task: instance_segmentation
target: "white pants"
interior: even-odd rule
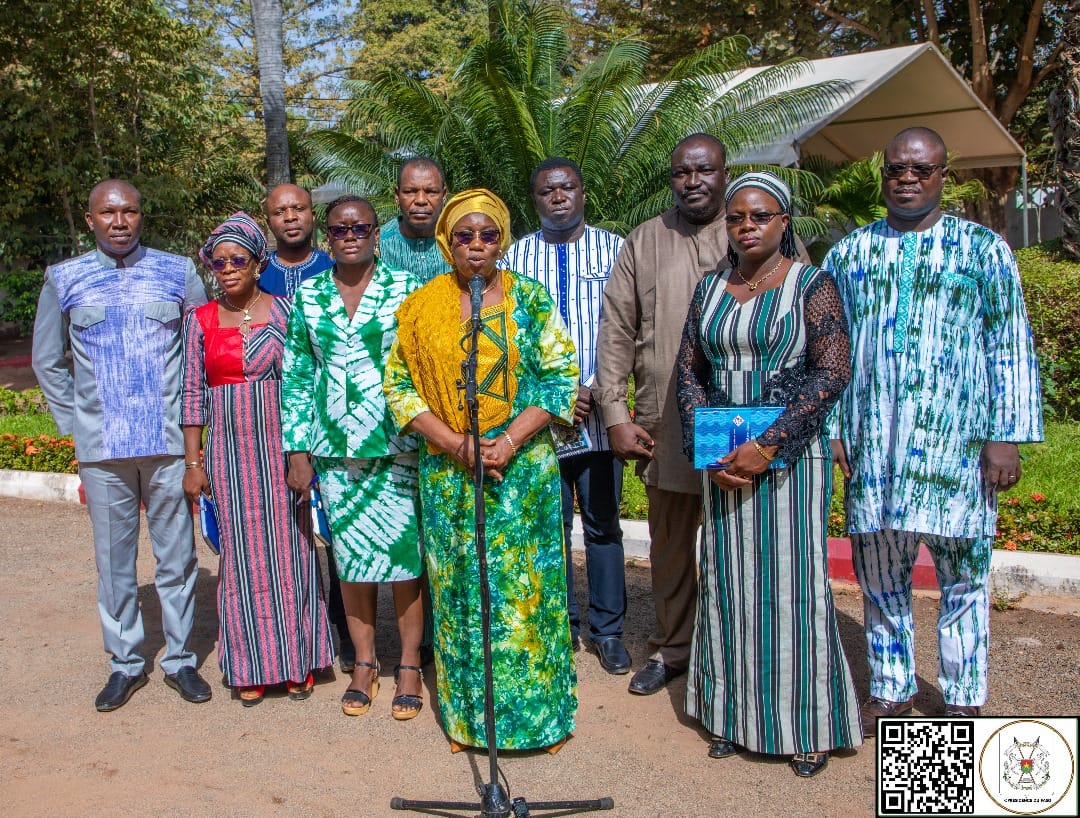
[[[939,662],[938,681],[947,704],[982,706],[987,697],[987,661],[989,641],[989,599],[988,582],[992,542],[990,538],[955,538],[886,529],[877,532],[852,535],[853,565],[864,595],[864,622],[870,671],[870,695],[897,703],[913,696],[917,688],[913,639],[911,577],[920,543],[925,543],[933,558],[941,594],[938,629]]]

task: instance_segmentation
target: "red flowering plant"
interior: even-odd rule
[[[1064,554],[1080,554],[1080,513],[1072,509],[1062,509],[1040,492],[1014,494],[1000,501],[995,547],[1007,550],[1035,551]]]
[[[73,442],[70,438],[45,435],[27,437],[10,433],[0,434],[0,468],[20,470],[75,474],[78,469]]]

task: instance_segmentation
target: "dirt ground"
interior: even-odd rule
[[[0,731],[0,809],[7,816],[389,816],[390,798],[474,800],[476,785],[487,780],[488,758],[481,751],[451,754],[432,705],[433,678],[426,679],[426,704],[418,719],[400,724],[391,718],[392,677],[384,668],[381,691],[367,715],[348,719],[337,704],[348,680],[331,670],[322,676],[311,699],[294,703],[278,692],[255,708],[242,708],[222,685],[216,659],[215,560],[201,544],[194,648],[215,694],[211,702],[192,706],[163,684],[160,668],[150,665],[151,682],[115,713],[96,713],[92,701],[108,675],[95,607],[96,579],[85,509],[77,506],[5,499],[0,502],[0,679],[7,696]],[[873,813],[875,748],[871,739],[858,751],[834,756],[825,772],[813,780],[796,780],[785,760],[755,756],[710,760],[702,732],[684,715],[684,679],[654,697],[633,697],[626,692],[627,677],[609,677],[589,652],[578,653],[579,707],[575,735],[558,755],[510,752],[499,757],[511,792],[533,802],[611,796],[618,816],[865,816]],[[1080,618],[1070,614],[1016,610],[993,613],[989,715],[1059,715],[1080,713]],[[932,629],[937,599],[925,594],[917,600],[919,692],[916,710],[936,714],[944,704],[935,684],[936,658]],[[627,575],[630,604],[625,641],[639,667],[652,619],[648,567],[629,566]],[[868,690],[861,634],[861,598],[856,587],[836,588],[840,628],[861,698]],[[158,606],[152,583],[153,558],[145,534],[139,565],[149,657],[160,653],[162,645]],[[378,649],[386,669],[395,663],[396,645],[388,594],[382,594]]]

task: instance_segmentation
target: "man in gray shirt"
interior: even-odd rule
[[[60,433],[72,434],[92,525],[98,577],[98,605],[105,649],[112,655],[110,678],[95,702],[99,711],[116,710],[147,682],[144,657],[138,653],[144,634],[138,596],[136,567],[141,503],[145,508],[156,561],[155,582],[161,606],[166,651],[160,662],[166,683],[191,703],[209,701],[212,690],[196,671],[196,655],[186,647],[193,623],[197,571],[190,505],[183,496],[184,450],[179,420],[182,350],[181,329],[184,310],[206,303],[206,291],[189,259],[141,246],[141,195],[129,182],[106,179],[91,190],[86,220],[95,237],[97,249],[47,268],[34,329],[33,366]]]

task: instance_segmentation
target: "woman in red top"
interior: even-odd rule
[[[311,537],[311,517],[306,505],[297,508],[286,485],[286,459],[282,444],[280,405],[281,366],[289,302],[262,292],[255,285],[268,257],[265,239],[257,224],[245,213],[236,213],[212,233],[199,256],[213,271],[222,295],[186,316],[182,414],[187,466],[183,490],[194,502],[202,492],[215,499],[220,535],[220,563],[218,592],[219,664],[226,683],[236,689],[244,707],[262,702],[265,685],[285,683],[291,700],[306,699],[313,688],[312,670],[332,665],[333,654],[316,555]]]

